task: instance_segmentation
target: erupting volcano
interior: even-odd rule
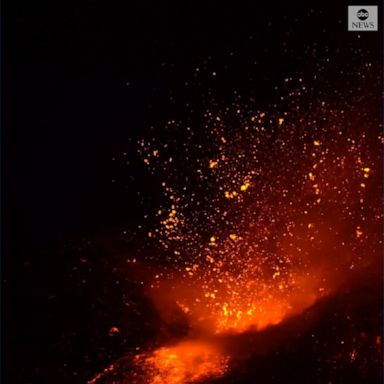
[[[352,98],[347,103],[339,90],[329,91],[326,95],[315,92],[320,80],[310,86],[301,78],[286,78],[284,82],[288,95],[280,105],[264,111],[258,109],[254,101],[245,102],[239,95],[229,107],[221,108],[215,103],[205,111],[198,126],[195,121],[170,120],[166,124],[167,137],[138,140],[137,151],[162,190],[163,202],[154,213],[158,224],[149,228],[143,228],[152,244],[159,244],[160,251],[166,255],[161,261],[154,254],[141,261],[130,260],[152,275],[145,282],[147,295],[156,306],[164,323],[171,329],[180,326],[184,330],[169,341],[123,360],[88,382],[168,384],[199,383],[222,378],[237,365],[236,360],[250,358],[230,345],[238,344],[242,335],[256,335],[270,329],[284,329],[284,323],[294,321],[315,304],[335,295],[344,286],[356,280],[365,271],[380,264],[381,234],[381,128],[364,99]],[[260,347],[255,339],[256,348],[269,350],[268,342]]]
[[[383,382],[383,305],[384,301],[383,224],[383,17],[381,4],[356,6],[343,1],[172,1],[77,1],[73,4],[37,0],[27,2],[9,1],[5,9],[4,57],[3,208],[2,262],[4,347],[2,381],[7,384],[379,384]]]

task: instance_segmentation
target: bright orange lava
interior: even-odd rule
[[[222,376],[226,371],[227,367],[228,357],[222,354],[218,348],[212,344],[200,341],[195,341],[191,340],[171,346],[162,347],[150,353],[136,355],[133,363],[146,371],[146,383],[151,384],[173,384],[194,383],[208,377],[212,378]]]

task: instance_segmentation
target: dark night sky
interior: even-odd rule
[[[127,171],[115,166],[111,159],[122,154],[129,146],[129,138],[136,139],[151,126],[183,111],[183,105],[188,102],[198,107],[202,92],[209,88],[224,101],[230,101],[234,89],[254,97],[260,104],[272,102],[268,91],[287,74],[309,72],[326,53],[351,69],[366,48],[370,60],[380,63],[380,34],[362,34],[361,39],[346,31],[347,2],[302,1],[290,2],[215,2],[127,1],[121,4],[95,1],[65,2],[15,0],[3,2],[3,169],[3,289],[4,382],[13,384],[82,383],[108,360],[119,356],[126,346],[122,341],[111,341],[103,335],[107,323],[124,316],[116,303],[107,314],[100,315],[100,308],[120,291],[98,282],[98,276],[107,281],[112,278],[108,263],[100,265],[106,254],[117,256],[129,246],[119,241],[121,229],[133,229],[144,213],[135,194],[139,188],[145,196],[156,198],[155,183],[145,175],[142,167],[131,168],[137,183],[126,189]],[[81,255],[90,258],[94,274],[84,291],[78,289],[82,277],[72,271]],[[193,77],[195,68],[205,66],[221,73],[217,81]],[[318,56],[308,56],[304,50],[317,44]],[[351,45],[356,45],[356,56],[346,57]],[[91,309],[89,303],[96,294],[100,300]]]

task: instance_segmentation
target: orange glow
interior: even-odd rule
[[[134,359],[134,364],[143,368],[146,373],[146,383],[151,384],[172,384],[195,383],[203,379],[209,378],[220,377],[226,372],[229,358],[220,352],[217,346],[204,342],[191,340],[171,346],[164,346],[150,353],[136,355]]]
[[[315,270],[310,274],[291,273],[288,277],[284,277],[284,272],[275,272],[270,281],[264,281],[260,279],[236,282],[236,278],[230,274],[223,273],[218,279],[218,285],[198,287],[187,287],[184,281],[174,285],[170,291],[164,286],[164,292],[156,290],[159,308],[164,306],[164,294],[168,300],[174,300],[181,311],[187,315],[191,324],[195,328],[199,328],[214,334],[241,333],[250,330],[261,330],[269,326],[277,325],[289,316],[300,313],[311,305],[319,298],[329,293],[331,288],[328,284],[327,289],[321,285],[322,280]],[[167,317],[163,310],[163,316]],[[213,263],[217,264],[214,259]]]

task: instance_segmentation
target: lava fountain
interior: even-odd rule
[[[223,110],[206,110],[204,126],[194,128],[184,122],[173,120],[166,123],[169,141],[143,140],[138,141],[139,153],[151,173],[158,178],[164,199],[156,214],[158,224],[147,232],[149,240],[158,242],[168,257],[160,261],[151,257],[145,262],[156,265],[156,272],[147,284],[147,294],[156,305],[165,323],[172,324],[181,316],[188,322],[188,331],[179,341],[140,353],[130,359],[131,372],[122,380],[109,382],[162,384],[195,383],[222,376],[231,368],[231,349],[219,342],[223,336],[262,331],[301,313],[323,297],[331,295],[358,271],[370,265],[380,256],[381,196],[380,180],[381,170],[381,137],[378,122],[369,118],[362,124],[350,116],[368,116],[369,111],[359,104],[332,103],[315,97],[311,112],[301,113],[294,98],[286,108],[292,112],[272,113],[256,110],[253,106],[240,101]],[[108,371],[88,383],[94,383],[109,375]]]

